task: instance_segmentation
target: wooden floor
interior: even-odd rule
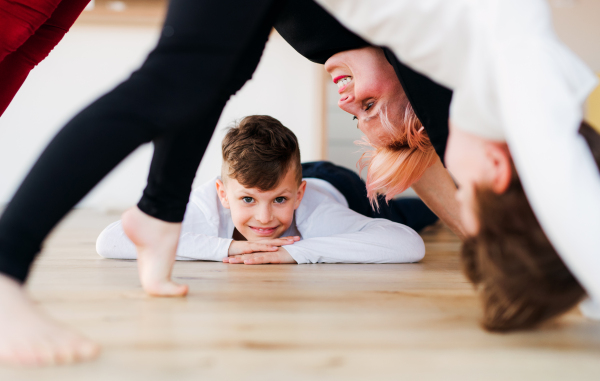
[[[190,285],[191,291],[187,298],[163,299],[146,297],[138,284],[135,261],[102,260],[94,251],[95,238],[104,226],[119,216],[77,210],[53,235],[36,266],[28,286],[34,299],[53,316],[101,343],[103,351],[98,361],[67,367],[27,370],[0,368],[0,380],[78,380],[162,380],[463,380],[600,380],[600,325],[586,320],[576,311],[534,332],[503,335],[486,333],[478,327],[479,310],[476,295],[461,274],[458,259],[459,241],[440,225],[425,234],[427,256],[420,264],[386,265],[270,265],[256,267],[208,262],[179,262],[175,269],[175,278]]]

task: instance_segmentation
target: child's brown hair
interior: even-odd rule
[[[563,262],[544,233],[531,208],[515,169],[513,167],[513,175],[508,190],[502,194],[497,194],[488,189],[477,189],[476,196],[480,226],[479,233],[465,242],[462,250],[463,268],[470,281],[479,287],[484,309],[483,327],[491,331],[506,331],[529,328],[569,310],[585,296],[585,291]],[[579,133],[586,139],[600,169],[600,136],[587,123],[583,122]]]
[[[265,115],[252,115],[244,118],[228,131],[222,143],[223,169],[228,173],[222,173],[223,181],[228,177],[236,180],[243,186],[249,188],[257,188],[263,191],[267,191],[276,187],[290,169],[294,169],[298,186],[302,180],[302,172],[299,145],[295,134],[276,119]]]

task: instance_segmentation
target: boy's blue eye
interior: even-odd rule
[[[254,201],[252,197],[243,197],[242,200],[245,203],[252,203]]]
[[[280,204],[286,201],[286,198],[284,197],[278,197],[276,198],[275,199],[275,203]]]

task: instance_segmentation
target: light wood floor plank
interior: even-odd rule
[[[98,361],[67,367],[28,370],[0,368],[0,380],[146,380],[545,380],[598,380],[600,376],[600,325],[583,318],[577,310],[535,331],[505,335],[485,333],[478,325],[480,313],[476,294],[461,273],[458,258],[459,242],[446,228],[437,226],[423,234],[427,245],[426,258],[419,264],[385,265],[282,265],[250,266],[205,262],[177,262],[175,278],[190,285],[191,291],[187,298],[165,299],[147,297],[142,291],[137,278],[136,262],[101,259],[95,252],[95,239],[102,228],[120,216],[77,210],[54,233],[37,263],[28,284],[32,296],[50,314],[103,344],[103,352]]]

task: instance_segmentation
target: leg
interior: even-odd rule
[[[309,177],[318,178],[327,181],[342,193],[346,199],[349,208],[354,211],[368,217],[372,217],[373,211],[367,197],[366,185],[357,174],[350,170],[336,165],[330,162],[324,161],[302,163],[303,177]]]
[[[426,227],[435,223],[439,218],[418,198],[399,198],[391,200],[386,204],[384,197],[380,201],[380,207],[379,211],[374,211],[373,218],[383,218],[409,226],[415,231],[419,231]]]
[[[96,357],[99,352],[99,347],[94,343],[40,313],[38,309],[28,298],[20,284],[16,281],[0,273],[0,362],[5,363],[38,366],[52,364],[61,364],[90,359]]]
[[[171,272],[174,264],[181,227],[193,180],[201,160],[204,151],[197,149],[205,144],[206,137],[201,129],[190,129],[178,134],[169,134],[154,140],[155,149],[147,186],[138,206],[127,211],[122,217],[124,231],[136,246],[138,254],[138,265],[140,280],[145,291],[154,296],[178,296],[187,294],[187,286],[181,286],[171,281]],[[205,120],[208,125],[217,125],[220,114],[215,113],[212,120]]]
[[[180,133],[166,135],[154,140],[155,149],[148,179],[148,184],[137,207],[129,210],[123,216],[125,232],[136,246],[138,253],[138,266],[142,285],[149,294],[171,296],[187,293],[187,288],[177,285],[170,280],[171,272],[175,259],[180,230],[193,181],[205,149],[210,139],[202,129],[188,129]],[[256,29],[251,37],[252,42],[245,47],[241,55],[243,62],[238,62],[231,78],[222,91],[226,95],[214,109],[214,113],[206,115],[205,125],[215,126],[230,95],[236,93],[252,75],[259,61],[270,30],[279,8],[273,6],[266,15],[261,27]]]
[[[257,64],[272,25],[274,0],[246,2],[231,0],[216,2],[205,0],[171,0],[166,23],[168,30],[142,67],[123,83],[80,113],[59,132],[37,161],[0,218],[0,269],[2,280],[12,277],[20,282],[24,281],[34,258],[47,234],[70,209],[113,168],[139,145],[165,135],[195,129],[199,130],[195,149],[201,157],[213,132],[215,115],[220,113],[235,83],[243,82],[240,76],[253,71]],[[11,310],[11,302],[0,298],[0,313],[5,324],[0,329],[0,342],[7,361],[18,361],[18,353],[14,352],[10,330],[24,326],[19,323],[27,320],[22,313]],[[32,331],[21,337],[33,337],[30,346],[35,356],[48,349],[42,338],[45,334],[41,327],[28,327]],[[8,282],[0,282],[0,295],[9,291]],[[250,46],[254,54],[246,55]],[[19,295],[17,299],[22,301],[25,296]]]
[[[76,20],[90,0],[62,0],[49,19],[44,18],[45,14],[35,13],[37,17],[34,21],[30,21],[31,29],[36,27],[34,33],[26,40],[22,42],[16,50],[6,55],[11,48],[4,47],[5,58],[0,61],[0,82],[2,86],[0,90],[0,117],[12,100],[32,69],[43,60],[60,41]],[[42,25],[38,25],[41,19],[45,20]],[[3,6],[6,1],[0,0]]]
[[[325,161],[303,163],[303,177],[311,177],[323,179],[331,184],[343,194],[349,204],[349,208],[368,217],[375,218],[383,218],[406,225],[417,231],[436,222],[438,217],[418,198],[399,198],[386,203],[385,198],[381,197],[379,201],[379,210],[373,210],[368,200],[365,183],[360,178],[357,174],[347,169]]]

